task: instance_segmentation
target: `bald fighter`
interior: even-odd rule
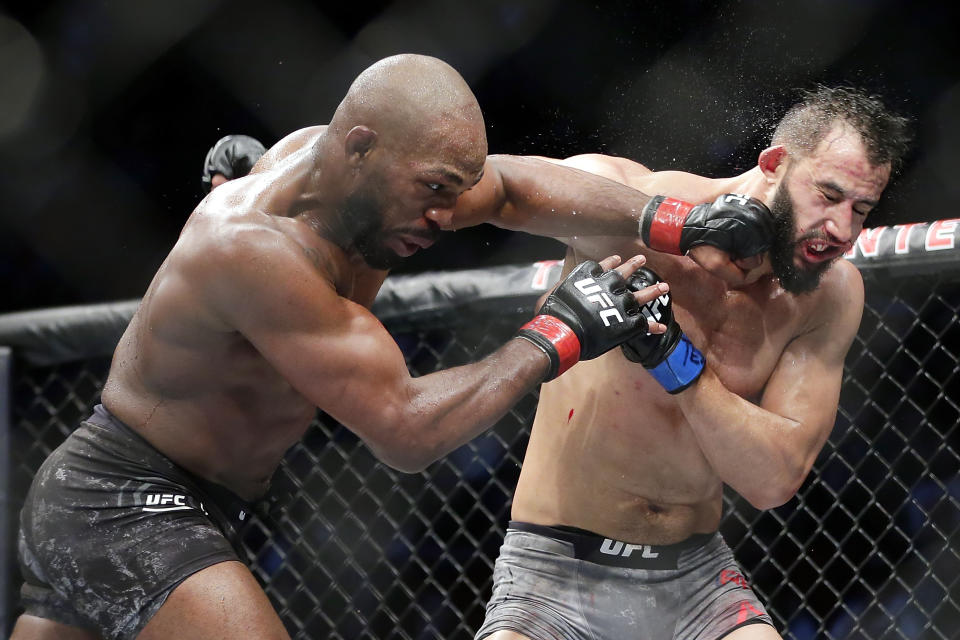
[[[401,470],[416,471],[485,430],[537,384],[638,334],[666,329],[642,315],[639,307],[668,291],[663,283],[633,293],[624,282],[645,259],[588,261],[576,268],[516,337],[481,362],[412,379],[399,348],[368,309],[391,266],[435,241],[442,225],[455,227],[457,215],[536,233],[637,235],[640,210],[650,199],[631,188],[585,172],[529,158],[488,157],[481,110],[464,80],[449,66],[433,58],[405,55],[385,59],[358,75],[328,125],[296,131],[269,150],[249,175],[218,186],[198,205],[151,284],[116,349],[99,407],[38,470],[22,513],[19,546],[25,610],[14,631],[14,639],[287,638],[285,629],[249,570],[239,560],[229,541],[255,499],[262,495],[287,449],[303,435],[318,407],[356,433],[381,460]]]
[[[775,639],[780,637],[718,532],[725,483],[759,509],[772,509],[790,500],[804,481],[835,422],[844,358],[860,322],[865,292],[857,268],[839,257],[850,248],[907,148],[906,121],[888,112],[877,99],[852,90],[824,88],[811,93],[785,115],[754,169],[730,178],[712,179],[675,171],[655,172],[626,159],[594,155],[573,157],[562,162],[650,193],[669,193],[680,199],[655,198],[642,214],[642,250],[649,262],[630,281],[639,288],[662,279],[670,283],[670,293],[647,305],[646,312],[669,326],[664,334],[640,337],[544,386],[512,506],[512,518],[495,568],[493,592],[477,640]],[[726,241],[702,243],[720,229],[704,213],[727,206],[761,207],[767,202],[773,214],[773,241],[768,251],[749,257],[753,233],[739,218]],[[565,270],[582,260],[611,253],[635,253],[639,243],[623,236],[569,238]]]

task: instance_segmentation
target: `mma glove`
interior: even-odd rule
[[[242,177],[248,174],[254,165],[266,151],[264,145],[254,138],[244,135],[228,135],[217,141],[210,149],[205,158],[202,179],[202,186],[205,193],[211,191],[211,183],[213,175],[219,173],[229,180]]]
[[[517,337],[528,340],[545,352],[550,359],[550,368],[544,381],[554,379],[578,361],[596,358],[629,338],[647,333],[648,327],[647,320],[623,277],[614,270],[604,271],[596,261],[585,261],[572,270],[547,298],[535,317],[519,330]]]
[[[720,249],[735,259],[747,258],[767,251],[771,245],[774,234],[773,214],[761,201],[744,195],[726,194],[717,198],[714,202],[695,205],[664,196],[654,196],[642,211],[640,222],[640,236],[645,245],[654,250],[675,255],[685,255],[691,248],[701,245],[710,245]]]
[[[676,394],[689,387],[699,378],[705,366],[705,359],[701,352],[693,345],[682,331],[673,316],[671,296],[668,292],[642,306],[642,314],[647,318],[667,325],[666,333],[641,335],[629,339],[621,345],[622,352],[629,360],[642,364],[669,393]],[[660,278],[651,269],[639,268],[628,280],[628,285],[632,291],[637,291],[660,282]]]

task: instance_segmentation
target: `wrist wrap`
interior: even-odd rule
[[[705,366],[705,359],[701,352],[689,341],[685,334],[681,334],[680,338],[674,347],[664,360],[652,368],[648,369],[655,379],[671,394],[676,394],[686,389],[698,379]]]
[[[679,200],[663,196],[654,196],[644,208],[643,219],[641,226],[641,238],[648,247],[656,251],[676,255],[683,255],[680,245],[683,227],[689,213],[695,205]]]
[[[550,359],[550,368],[544,381],[552,380],[578,362],[580,355],[580,340],[569,326],[554,316],[546,315],[538,315],[521,327],[517,336],[528,340],[545,352]]]

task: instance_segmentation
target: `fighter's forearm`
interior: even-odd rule
[[[418,471],[486,431],[526,394],[538,385],[546,374],[549,362],[545,354],[526,340],[513,339],[489,356],[478,362],[437,372],[412,380],[410,397],[389,430],[381,431],[385,436],[376,442],[368,440],[368,444],[380,460],[407,473]]]
[[[631,236],[638,235],[640,215],[650,196],[625,185],[591,173],[530,157],[501,155],[488,157],[488,165],[499,173],[503,189],[500,199],[501,208],[490,222],[501,227],[554,237],[568,237],[580,235]]]
[[[809,470],[803,446],[797,443],[797,431],[803,428],[800,423],[765,410],[728,390],[708,366],[697,383],[676,396],[680,406],[704,453],[721,480],[759,509],[773,508],[787,502],[796,492]]]

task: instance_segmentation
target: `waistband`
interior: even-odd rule
[[[666,545],[655,545],[637,544],[611,539],[584,529],[561,525],[549,526],[511,520],[508,524],[509,529],[540,535],[572,544],[575,559],[602,565],[626,568],[650,570],[677,569],[680,556],[683,552],[699,548],[711,541],[718,533],[695,534],[677,543]]]
[[[232,527],[244,521],[255,510],[257,503],[245,500],[226,487],[198,476],[184,469],[171,460],[142,436],[116,417],[102,403],[94,406],[92,415],[84,421],[95,426],[112,430],[128,441],[133,441],[139,446],[150,450],[151,454],[161,458],[175,469],[187,480],[196,486],[205,497],[216,506]]]

